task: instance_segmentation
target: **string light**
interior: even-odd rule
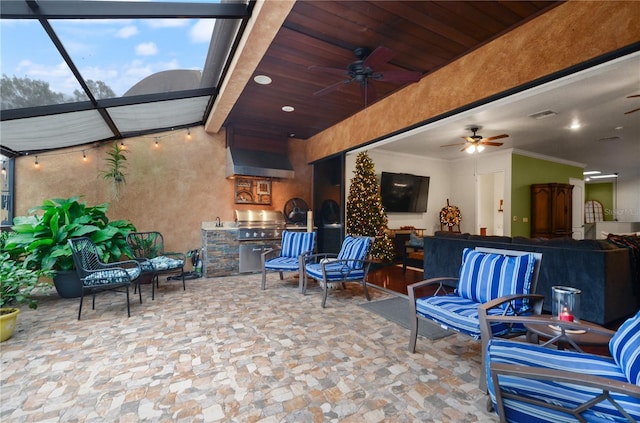
[[[187,128],[187,139],[190,140],[191,140],[192,136],[191,138],[190,128]]]
[[[36,154],[35,158],[35,162],[34,165],[37,169],[39,166],[38,157]]]
[[[158,148],[159,146],[159,140],[156,136],[155,141],[155,147]]]
[[[87,161],[87,157],[85,152],[86,151],[82,150],[83,160],[86,161]]]

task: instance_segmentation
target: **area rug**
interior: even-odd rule
[[[409,318],[409,303],[408,299],[401,297],[394,297],[382,300],[369,302],[360,304],[360,306],[393,322],[407,329],[410,329]],[[454,334],[455,332],[443,328],[436,324],[429,321],[420,320],[418,326],[418,335],[435,340]]]

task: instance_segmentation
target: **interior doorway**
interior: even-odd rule
[[[584,180],[570,177],[569,182],[573,186],[572,195],[572,238],[579,240],[584,239],[585,234],[584,221],[584,200],[585,196],[584,192],[585,188],[585,184]]]
[[[498,171],[497,172],[487,173],[477,175],[477,218],[476,229],[478,234],[485,235],[504,236],[504,223],[505,171]]]

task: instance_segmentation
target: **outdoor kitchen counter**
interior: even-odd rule
[[[238,229],[234,222],[223,222],[223,227],[217,227],[215,221],[211,222],[202,222],[201,228],[204,271],[204,276],[208,278],[222,276],[235,275],[239,273],[239,252]]]

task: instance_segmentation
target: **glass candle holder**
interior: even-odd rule
[[[560,286],[552,286],[552,314],[554,319],[565,321],[580,321],[580,298],[581,290],[572,287]]]

